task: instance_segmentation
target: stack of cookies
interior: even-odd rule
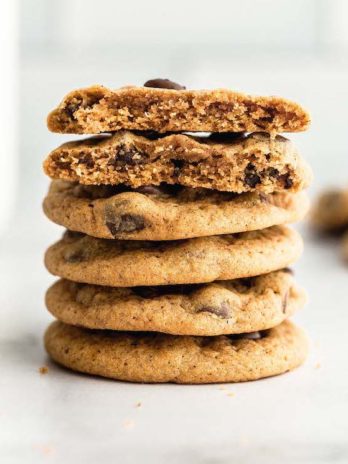
[[[45,348],[55,361],[74,370],[127,381],[193,383],[232,382],[253,380],[286,372],[302,364],[308,345],[302,331],[287,319],[304,305],[306,295],[296,284],[288,267],[298,259],[302,250],[302,240],[298,233],[285,225],[300,220],[309,209],[305,190],[311,179],[311,172],[290,141],[276,134],[306,130],[310,116],[296,103],[277,97],[254,97],[229,90],[191,90],[165,79],[150,80],[142,87],[126,87],[114,90],[99,86],[72,91],[48,117],[48,127],[52,132],[101,135],[64,144],[50,153],[44,163],[44,170],[53,180],[44,203],[44,211],[51,220],[67,229],[62,239],[47,250],[45,260],[47,270],[61,278],[46,292],[47,309],[59,320],[52,323],[45,335]]]

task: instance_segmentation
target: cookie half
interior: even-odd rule
[[[303,245],[301,237],[296,231],[284,226],[276,226],[262,230],[237,234],[196,238],[178,241],[162,242],[138,241],[104,240],[77,233],[66,233],[62,239],[47,250],[45,257],[46,268],[53,274],[74,281],[109,286],[122,287],[200,283],[254,276],[281,269],[290,265],[301,255]]]
[[[175,132],[190,131],[219,132],[249,132],[261,130],[268,132],[294,132],[306,130],[310,122],[309,114],[299,105],[291,101],[278,97],[268,97],[252,96],[226,89],[208,90],[177,90],[172,88],[126,87],[114,90],[98,85],[76,90],[66,95],[58,107],[48,115],[48,127],[52,132],[86,134],[94,134],[124,129],[135,130],[152,130],[160,133],[171,131]]]
[[[93,237],[128,240],[173,240],[204,236],[234,233],[261,229],[275,225],[296,222],[302,218],[308,210],[309,202],[306,194],[302,192],[296,194],[286,193],[265,194],[253,193],[239,195],[202,189],[193,189],[176,186],[142,187],[135,191],[119,186],[84,186],[74,183],[62,181],[53,181],[43,204],[44,211],[48,218],[70,230],[84,233]]]
[[[178,335],[198,335],[209,336],[225,334],[237,334],[262,330],[274,327],[293,314],[304,305],[306,298],[304,292],[296,286],[293,277],[289,271],[284,270],[256,277],[229,281],[221,281],[205,284],[151,287],[113,288],[73,282],[61,279],[51,286],[46,295],[46,307],[58,319],[68,324],[94,329],[106,329],[124,331],[154,331]]]
[[[237,382],[255,380],[284,373],[297,367],[304,362],[307,352],[307,340],[303,332],[288,320],[276,327],[262,332],[241,336],[196,337],[151,333],[129,333],[109,331],[94,331],[75,327],[56,321],[51,324],[45,333],[45,347],[52,359],[64,366],[77,371],[125,381],[153,383],[173,382],[178,383],[197,384],[227,382]]]
[[[84,140],[66,143],[53,151],[44,162],[44,171],[52,178],[73,181],[88,185],[111,184],[125,184],[132,187],[139,187],[144,185],[175,184],[196,188],[200,187],[238,193],[257,191],[267,193],[279,191],[288,191],[297,192],[309,186],[312,176],[310,168],[300,156],[290,141],[280,136],[271,139],[269,134],[261,133],[254,133],[247,136],[235,134],[220,136],[216,141],[216,136],[204,137],[196,137],[180,134],[154,138],[149,138],[125,131],[121,131],[113,135],[96,137]]]
[[[325,192],[319,196],[311,211],[311,222],[314,228],[315,228],[319,231],[326,232],[339,232],[348,227],[348,189],[337,189]]]

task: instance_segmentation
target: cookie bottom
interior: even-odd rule
[[[55,320],[48,328],[45,335],[45,348],[54,361],[73,370],[86,373],[124,381],[151,383],[162,383],[169,382],[187,384],[198,384],[232,382],[239,382],[259,379],[284,373],[297,367],[304,362],[307,352],[307,340],[302,330],[289,321],[285,321],[276,327],[260,333],[258,338],[233,336],[198,337],[188,336],[178,336],[156,333],[141,333],[89,330],[71,326]]]

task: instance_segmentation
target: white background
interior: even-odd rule
[[[0,461],[6,463],[83,462],[219,463],[225,462],[344,463],[348,461],[347,428],[348,381],[346,365],[348,313],[347,295],[348,269],[340,260],[337,242],[317,240],[303,224],[307,252],[296,266],[297,279],[309,292],[311,302],[297,320],[309,330],[312,341],[311,357],[304,367],[289,375],[255,383],[227,386],[225,391],[216,386],[193,387],[132,385],[88,378],[63,371],[48,363],[42,347],[42,333],[51,317],[44,310],[43,297],[45,289],[53,279],[43,268],[42,255],[45,248],[61,234],[61,230],[43,217],[40,205],[49,183],[41,171],[41,163],[47,152],[71,137],[48,133],[44,117],[71,88],[98,83],[114,87],[127,84],[141,84],[149,78],[168,77],[192,88],[228,87],[252,93],[282,95],[300,102],[311,110],[313,122],[310,132],[290,135],[312,165],[316,180],[310,191],[311,197],[327,185],[348,184],[347,112],[348,96],[348,2],[341,0],[252,0],[178,1],[46,0],[1,0],[1,103],[0,235]],[[49,373],[45,376],[38,375],[38,367],[49,364]],[[142,408],[134,407],[141,400]]]

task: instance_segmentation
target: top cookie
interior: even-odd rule
[[[189,131],[218,132],[249,132],[261,130],[272,133],[305,131],[310,124],[310,116],[300,105],[280,97],[252,96],[226,89],[206,90],[189,90],[164,80],[147,81],[144,87],[136,87],[130,86],[117,89],[111,89],[98,85],[72,91],[65,97],[58,107],[48,115],[48,127],[51,131],[61,133],[94,134],[124,129],[133,130],[151,130],[162,133],[170,131],[174,132]]]

